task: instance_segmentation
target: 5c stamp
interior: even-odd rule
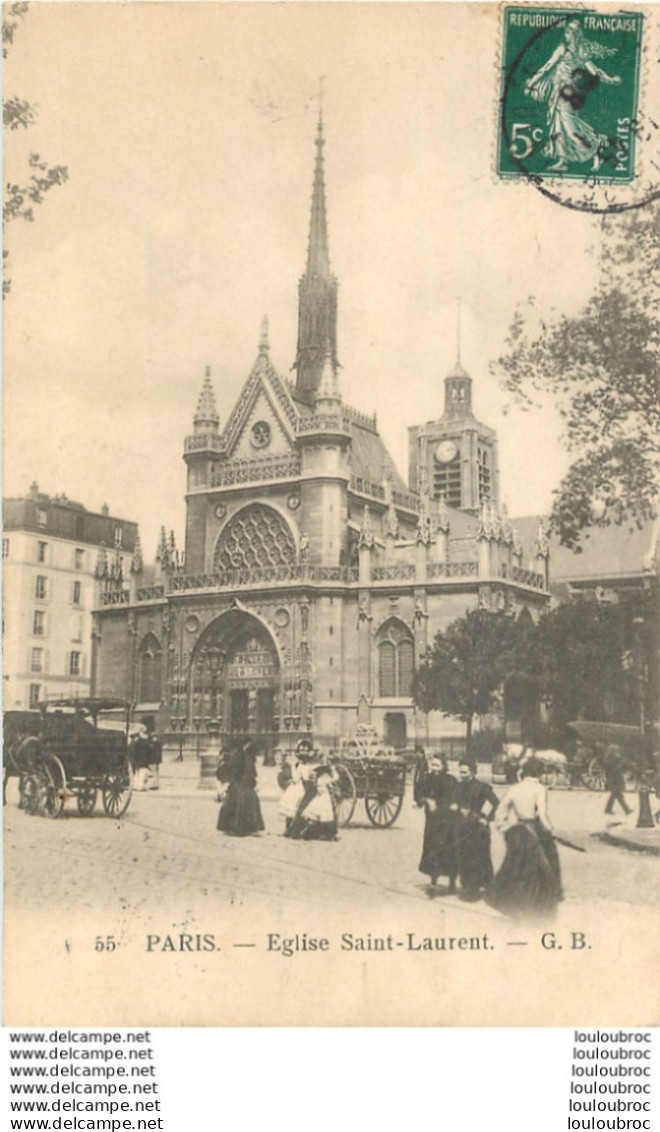
[[[566,8],[507,6],[504,11],[501,69],[500,114],[496,172],[503,178],[553,179],[625,184],[634,181],[642,41],[644,17],[640,11],[620,12],[610,9],[606,13]]]

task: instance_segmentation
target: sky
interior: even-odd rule
[[[69,181],[37,207],[34,223],[14,222],[6,235],[13,289],[4,306],[4,496],[24,495],[33,479],[48,494],[63,492],[95,511],[107,502],[112,514],[139,522],[146,558],[153,556],[161,523],[183,536],[185,475],[182,453],[207,363],[224,423],[256,357],[261,318],[269,314],[272,364],[287,377],[296,352],[297,280],[304,269],[320,76],[324,76],[326,184],[331,261],[339,282],[338,346],[344,400],[378,416],[380,430],[401,472],[407,477],[407,427],[442,415],[443,379],[456,359],[456,298],[461,296],[461,358],[472,378],[475,414],[499,433],[502,495],[513,515],[546,511],[568,460],[552,405],[529,414],[511,406],[488,366],[501,352],[516,305],[534,294],[543,313],[577,311],[595,285],[597,229],[592,218],[549,201],[527,183],[500,183],[493,172],[497,123],[499,14],[497,5],[128,3],[34,4],[19,28],[6,66],[5,93],[30,100],[39,111],[35,126],[6,139],[6,175],[19,179],[30,150],[69,168]]]

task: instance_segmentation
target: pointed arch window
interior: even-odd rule
[[[139,660],[139,702],[144,703],[159,703],[161,699],[162,651],[159,641],[155,634],[149,633],[144,639],[140,647]]]
[[[292,565],[296,560],[296,550],[294,540],[287,523],[275,510],[260,504],[253,504],[239,511],[227,524],[219,536],[214,557],[214,569],[219,572],[235,569]]]
[[[378,668],[378,687],[380,697],[408,697],[412,695],[414,672],[414,643],[411,631],[403,622],[397,619],[391,619],[379,629],[377,636]]]

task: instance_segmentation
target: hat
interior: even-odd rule
[[[299,753],[304,752],[313,752],[313,744],[311,740],[303,738],[304,739],[300,739],[296,747],[296,751]]]

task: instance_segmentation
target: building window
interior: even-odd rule
[[[119,525],[115,525],[114,530],[114,547],[123,547],[123,528]]]
[[[37,707],[40,699],[41,684],[32,683],[29,687],[29,708],[33,709]]]
[[[38,541],[37,546],[37,561],[42,563],[46,562],[47,546],[48,546],[47,542]]]
[[[44,649],[40,648],[33,648],[31,651],[31,672],[43,672],[44,669],[43,664]]]
[[[43,600],[47,598],[47,576],[36,576],[35,591],[35,597],[39,600]]]
[[[412,634],[404,623],[396,619],[391,619],[382,626],[377,635],[379,696],[384,697],[408,697],[412,695],[414,672],[414,647]]]
[[[72,600],[74,605],[81,605],[81,599],[82,589],[80,581],[74,581],[72,589]]]
[[[46,527],[47,523],[47,511],[40,508],[37,513],[37,519],[39,527]]]
[[[81,652],[77,651],[72,651],[69,655],[69,675],[75,677],[81,675]]]
[[[479,498],[481,503],[491,498],[491,472],[489,464],[489,457],[488,452],[484,449],[480,449],[478,455]]]
[[[139,656],[139,698],[141,703],[160,703],[161,695],[162,653],[160,642],[155,634],[149,633],[142,643]]]
[[[80,549],[76,549],[74,553],[74,564],[76,570],[82,570],[84,566],[84,550]]]
[[[451,460],[442,464],[435,463],[433,469],[433,496],[438,501],[442,496],[449,507],[460,508],[461,504],[461,466],[459,453],[457,451]]]
[[[35,610],[33,617],[33,635],[42,636],[45,634],[46,620],[45,613],[40,610]]]
[[[10,546],[10,540],[7,538],[3,538],[2,543],[2,557],[5,558],[9,556]]]
[[[254,504],[238,512],[224,527],[219,537],[214,556],[214,569],[219,572],[235,569],[245,569],[265,567],[285,567],[293,565],[296,560],[296,547],[288,525],[276,511],[260,504]]]

